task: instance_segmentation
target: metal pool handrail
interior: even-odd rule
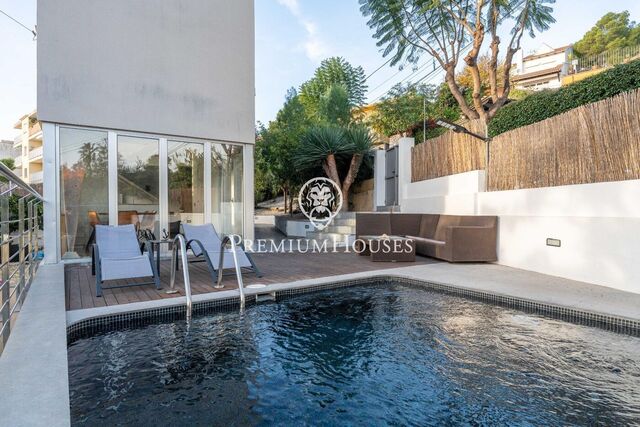
[[[184,237],[179,233],[174,239],[172,251],[170,288],[170,292],[175,290],[175,279],[177,263],[177,252],[179,247],[181,258],[183,275],[186,300],[186,317],[187,321],[190,321],[192,316],[192,297],[188,264],[186,249],[186,243]]]
[[[220,253],[218,268],[218,274],[217,283],[216,287],[221,287],[222,277],[225,249],[226,242],[230,242],[235,270],[238,283],[239,290],[240,296],[240,308],[242,311],[245,307],[245,298],[243,280],[241,271],[241,267],[239,266],[237,254],[237,246],[234,239],[234,235],[226,236],[222,239]]]
[[[41,195],[26,183],[4,164],[0,162],[0,313],[0,354],[2,353],[15,322],[15,316],[19,311],[37,270],[38,264],[37,256],[39,251],[37,232],[39,228],[38,207],[43,201]],[[10,199],[15,192],[20,193],[17,205],[18,211],[17,218],[11,218]],[[10,248],[12,244],[17,247],[17,251],[10,255]],[[11,227],[17,228],[15,235],[11,236]]]

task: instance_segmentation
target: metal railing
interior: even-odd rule
[[[573,72],[577,73],[589,70],[605,68],[611,67],[640,57],[640,45],[635,45],[621,48],[611,49],[596,55],[593,55],[580,58],[573,61]]]
[[[192,314],[192,296],[190,283],[190,279],[186,249],[186,243],[184,238],[181,234],[177,234],[174,240],[172,249],[171,268],[170,288],[166,293],[176,293],[175,285],[178,250],[180,251],[180,255],[182,266],[184,284],[186,301],[186,318],[188,322],[191,320]]]
[[[39,223],[39,207],[42,203],[42,198],[40,194],[24,182],[5,165],[0,162],[0,314],[0,355],[3,351],[23,302],[37,270],[39,249],[38,237]]]
[[[222,288],[222,281],[224,265],[225,246],[227,242],[230,242],[235,271],[240,295],[240,311],[244,310],[245,306],[245,301],[244,286],[241,268],[239,265],[237,253],[237,246],[234,239],[235,235],[231,235],[224,237],[221,243],[220,253],[218,267],[218,275],[216,288]]]

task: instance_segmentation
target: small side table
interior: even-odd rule
[[[151,243],[152,250],[154,254],[158,276],[160,276],[160,249],[162,244],[167,244],[169,249],[172,249],[173,244],[173,240],[169,239],[162,239],[158,240],[149,240],[150,245]]]
[[[415,262],[415,240],[401,236],[392,235],[386,236],[364,235],[359,237],[359,244],[357,248],[361,256],[369,256],[372,262]],[[401,242],[399,246],[404,250],[398,251],[382,249],[382,245],[385,240],[389,242],[390,249],[394,247],[397,242]],[[371,250],[373,242],[376,242],[375,250]]]

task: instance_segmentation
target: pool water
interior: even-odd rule
[[[189,326],[180,321],[111,332],[76,341],[68,349],[72,422],[76,425],[349,425],[626,425],[640,423],[640,339],[563,322],[401,284],[389,284],[352,287],[301,295],[287,300],[250,307],[242,314],[230,312],[194,318]]]

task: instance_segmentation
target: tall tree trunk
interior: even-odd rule
[[[475,119],[479,118],[479,114],[473,109],[468,106],[458,84],[455,79],[455,64],[447,64],[446,72],[445,76],[445,80],[453,96],[457,102],[463,113],[467,118],[471,119]]]
[[[363,158],[362,154],[357,153],[352,156],[348,172],[342,184],[341,190],[343,199],[343,210],[349,212],[349,198],[350,188],[357,176]]]
[[[294,195],[293,191],[291,191],[289,197],[289,212],[292,217],[293,214],[293,209]]]
[[[287,211],[287,200],[288,202],[287,195],[287,189],[288,188],[284,187],[281,189],[283,190],[284,208],[284,213],[288,212]]]
[[[337,167],[336,159],[334,154],[328,154],[323,164],[323,168],[328,177],[332,180],[340,187],[340,180]]]

